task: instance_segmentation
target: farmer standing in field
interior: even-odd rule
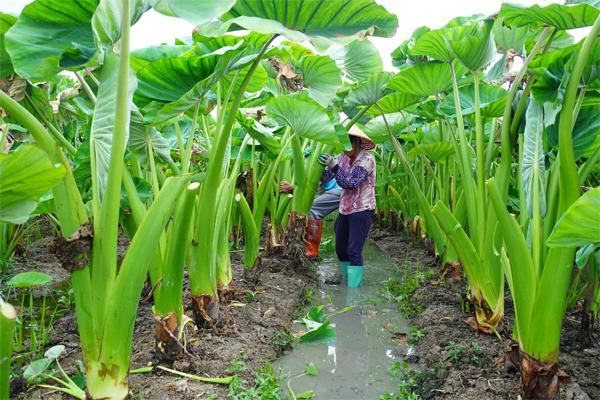
[[[370,228],[373,222],[376,204],[375,195],[376,165],[375,158],[367,151],[374,148],[375,144],[359,129],[353,126],[349,132],[352,149],[341,153],[337,158],[325,153],[319,157],[319,162],[326,167],[321,179],[322,182],[327,182],[334,178],[339,186],[343,189],[340,199],[339,214],[335,224],[336,244],[336,253],[340,262],[340,268],[342,275],[347,276],[348,286],[352,288],[360,286],[363,280],[364,266],[362,251]]]

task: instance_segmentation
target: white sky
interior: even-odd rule
[[[415,29],[421,26],[426,25],[433,29],[441,27],[454,17],[476,14],[490,15],[496,13],[501,8],[502,0],[375,0],[388,10],[398,16],[399,26],[394,38],[383,38],[371,37],[372,41],[379,50],[387,70],[392,70],[390,53],[403,41],[408,38]],[[137,24],[132,27],[131,36],[131,48],[136,49],[163,43],[173,44],[175,38],[190,36],[193,25],[183,20],[164,16],[151,10],[144,14]],[[0,11],[16,14],[31,0],[3,0]],[[524,5],[559,3],[558,1],[546,0],[511,0]],[[579,39],[585,35],[585,31],[581,32],[570,31]]]

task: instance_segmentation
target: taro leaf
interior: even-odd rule
[[[103,52],[97,46],[116,43],[120,36],[120,0],[36,0],[25,7],[17,21],[5,36],[5,45],[17,74],[32,81],[48,80],[63,69],[76,70],[97,63]],[[133,24],[147,8],[144,0],[135,0],[132,5],[131,20]],[[96,34],[92,25],[99,30]]]
[[[334,98],[342,83],[341,78],[341,73],[335,62],[328,56],[304,56],[300,61],[298,68],[298,72],[302,75],[304,85],[308,90],[309,95],[320,104],[326,108]]]
[[[303,137],[335,146],[339,146],[339,142],[336,135],[334,125],[327,115],[326,110],[303,93],[295,93],[290,95],[274,97],[267,105],[266,108],[267,115],[283,125],[291,128],[293,132]]]
[[[259,50],[251,47],[242,50],[236,49],[229,50],[222,54],[217,56],[218,60],[214,66],[212,73],[205,78],[196,82],[179,98],[166,105],[159,111],[155,122],[159,122],[164,121],[185,112],[190,108],[198,101],[203,99],[209,92],[212,86],[233,70],[247,68],[249,64],[253,62],[258,55]],[[256,87],[258,91],[267,78],[266,73],[262,67],[259,67],[255,73],[256,77],[250,83]],[[244,71],[241,71],[237,80],[236,85],[240,85],[243,79]],[[250,87],[246,90],[250,91],[254,88]]]
[[[594,244],[587,244],[578,249],[576,253],[576,264],[581,270],[588,262],[591,256],[600,257],[600,252],[596,252],[600,247],[600,245]]]
[[[475,22],[452,29],[447,38],[448,47],[456,58],[471,71],[477,71],[486,67],[493,59],[496,54],[495,44],[491,32],[494,22],[493,20],[489,19],[482,22]]]
[[[523,54],[525,49],[525,42],[529,31],[529,27],[509,26],[504,25],[502,19],[497,19],[493,26],[492,31],[497,48],[500,52],[505,53],[512,49],[518,54]]]
[[[323,322],[325,315],[324,308],[321,304],[320,306],[314,306],[309,309],[306,315],[306,319],[309,319],[316,322]]]
[[[326,321],[322,323],[313,321],[309,319],[303,319],[303,323],[308,327],[308,331],[301,336],[300,336],[299,340],[303,342],[318,340],[326,340],[334,338],[336,335],[335,330],[330,326],[330,321]]]
[[[47,370],[53,362],[54,360],[46,358],[41,358],[43,359],[36,360],[30,363],[25,369],[23,373],[23,378],[28,381],[32,381],[35,378],[39,376]]]
[[[544,174],[545,170],[544,165],[543,124],[543,111],[540,103],[532,97],[526,112],[526,122],[524,134],[524,141],[522,167],[522,182],[524,195],[526,199],[528,217],[533,217],[534,192],[536,192],[535,185],[537,185],[538,196],[540,207],[539,213],[542,217],[546,214],[546,209]]]
[[[44,354],[44,358],[45,357],[49,359],[54,360],[60,357],[65,351],[65,346],[63,345],[55,345],[47,350]]]
[[[452,76],[449,64],[440,62],[427,62],[425,63],[417,64],[401,71],[392,79],[388,85],[388,89],[392,89],[404,93],[421,97],[432,95],[444,92],[452,86]],[[457,79],[464,75],[467,69],[460,64],[456,64],[455,67]]]
[[[424,34],[418,39],[410,50],[410,54],[413,56],[428,56],[443,62],[449,62],[453,60],[454,56],[447,46],[445,36],[447,33],[447,28],[443,28],[430,31]]]
[[[295,394],[295,398],[298,399],[312,399],[315,395],[314,390],[309,390],[298,394]]]
[[[21,145],[16,152],[5,154],[0,154],[0,222],[5,223],[21,224],[26,222],[34,211],[41,196],[61,182],[65,174],[65,168],[61,165],[54,165],[43,150],[34,145]]]
[[[0,12],[0,78],[4,78],[13,74],[13,67],[9,56],[5,49],[4,37],[9,28],[16,22],[17,18],[11,15]]]
[[[388,141],[389,137],[386,125],[382,116],[377,116],[369,121],[363,128],[364,133],[376,143],[384,143]],[[405,114],[399,112],[395,113],[386,114],[385,117],[391,131],[396,136],[403,132],[407,128],[409,124],[413,122],[413,117],[409,114]]]
[[[5,47],[11,58],[16,72],[21,76],[30,80],[37,81],[48,79],[63,69],[71,68],[80,69],[86,66],[96,53],[96,47],[94,35],[91,25],[93,15],[98,4],[98,0],[37,0],[25,6],[17,21],[5,35]]]
[[[206,23],[216,17],[220,16],[229,10],[235,4],[236,0],[221,0],[217,1],[213,0],[148,0],[155,10],[163,14],[170,16],[177,16],[193,24],[197,25]]]
[[[584,246],[591,243],[600,243],[600,187],[595,187],[584,194],[571,205],[560,218],[556,224],[546,243],[548,247],[573,247]]]
[[[326,1],[308,0],[293,0],[283,1],[261,0],[238,0],[234,6],[219,21],[200,27],[200,32],[212,36],[222,36],[226,31],[245,29],[259,33],[282,34],[291,40],[299,42],[312,37],[337,38],[341,37],[362,36],[372,32],[375,36],[392,37],[397,29],[397,17],[378,4],[373,0],[330,0]]]
[[[201,81],[207,78],[213,73],[220,55],[214,54],[195,56],[189,55],[181,52],[189,46],[172,46],[172,49],[160,48],[163,56],[151,59],[160,55],[156,47],[132,53],[132,64],[136,70],[136,74],[138,81],[138,86],[135,98],[142,97],[146,99],[168,102],[177,100]],[[147,60],[152,60],[147,63],[143,62]]]
[[[425,144],[420,144],[410,150],[412,154],[421,154],[425,155],[428,159],[432,161],[439,162],[444,160],[450,156],[454,154],[455,150],[454,146],[448,142],[439,142],[435,143]]]
[[[281,146],[278,140],[269,129],[255,120],[250,118],[247,118],[240,113],[238,113],[238,122],[245,128],[245,132],[251,137],[256,140],[267,149],[272,153],[277,154],[281,151]]]
[[[483,117],[500,117],[503,113],[504,106],[507,95],[507,91],[499,86],[484,83],[480,83],[479,90],[481,113]],[[475,96],[473,84],[459,88],[459,94],[463,116],[475,113]],[[440,111],[449,116],[455,116],[456,110],[453,96],[447,96],[440,102]]]
[[[122,7],[122,0],[100,0],[92,19],[92,26],[100,43],[105,44],[113,44],[118,41],[121,35]],[[130,18],[132,26],[149,8],[146,0],[132,0],[130,7]]]
[[[118,81],[119,63],[119,57],[108,52],[100,76],[100,84],[97,96],[97,102],[93,117],[90,135],[91,151],[93,151],[95,156],[95,173],[97,178],[98,188],[98,198],[101,199],[106,186],[112,149],[115,118],[117,103],[116,98]],[[136,78],[130,69],[128,81],[129,82],[128,99],[129,107],[131,110],[131,102],[136,85]],[[125,144],[127,143],[129,132],[127,128]]]
[[[26,272],[20,273],[14,276],[7,282],[7,286],[21,288],[27,288],[31,287],[44,285],[52,281],[52,277],[44,273],[39,272],[35,271]]]
[[[589,157],[596,149],[600,144],[599,136],[600,128],[600,105],[588,107],[582,107],[579,112],[572,131],[573,148],[575,159],[578,160],[583,157]],[[560,115],[558,115],[554,123],[547,127],[547,132],[548,143],[554,147],[558,147],[558,128],[560,120]]]
[[[156,129],[144,126],[143,121],[143,117],[137,108],[133,103],[130,119],[130,128],[128,146],[131,150],[139,154],[147,154],[148,146],[149,145],[161,162],[173,163],[170,153],[171,149],[169,143]]]
[[[418,96],[400,92],[392,93],[387,95],[377,102],[377,104],[381,109],[385,113],[391,113],[398,112],[411,105],[416,103],[419,100],[420,96]],[[375,113],[379,114],[378,109]],[[372,111],[373,109],[369,110]]]
[[[313,362],[309,362],[305,367],[305,373],[306,373],[311,376],[318,376],[318,370],[316,366],[315,366]]]
[[[344,46],[335,45],[331,47],[330,54],[337,64],[345,73],[346,77],[353,81],[358,82],[366,80],[374,73],[379,73],[383,71],[383,64],[378,50],[371,42],[366,39],[364,40],[355,40]]]
[[[353,85],[345,99],[346,103],[353,106],[363,106],[375,104],[387,94],[391,91],[385,89],[387,84],[392,78],[394,74],[387,72],[380,73],[376,73],[370,76],[367,80],[354,85]]]
[[[581,4],[573,6],[569,6],[557,4],[551,4],[545,7],[541,7],[537,5],[526,8],[516,5],[504,3],[498,16],[503,18],[506,24],[521,26],[527,25],[542,26],[551,26],[561,30],[565,30],[584,27],[593,25],[600,12],[597,8],[587,4]]]
[[[424,26],[419,28],[414,31],[409,39],[403,42],[391,53],[392,61],[393,66],[401,69],[407,65],[415,63],[415,60],[412,53],[412,49],[416,42],[425,34],[430,31],[430,27]]]

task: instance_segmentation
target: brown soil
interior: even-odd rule
[[[491,334],[475,331],[465,322],[470,315],[460,307],[466,281],[453,281],[448,276],[440,279],[441,271],[439,263],[432,255],[429,246],[400,234],[377,231],[371,235],[382,250],[397,260],[400,268],[415,268],[418,264],[433,271],[435,276],[416,291],[414,298],[424,306],[424,311],[411,320],[412,325],[426,334],[419,342],[417,356],[412,359],[421,371],[428,371],[428,383],[424,394],[425,398],[474,400],[491,399],[514,399],[522,393],[519,372],[508,367],[503,357],[509,344],[514,318],[510,294],[507,289],[505,300],[505,317],[499,329],[502,340]],[[570,311],[564,321],[559,360],[560,368],[571,377],[571,382],[561,386],[561,399],[600,399],[600,334],[596,323],[594,344],[586,346],[581,339],[579,317]]]
[[[278,257],[263,257],[261,272],[258,283],[245,281],[243,275],[242,253],[233,253],[234,285],[235,293],[231,301],[221,307],[222,320],[215,330],[209,328],[196,331],[188,339],[188,354],[182,356],[171,365],[161,364],[184,372],[209,377],[220,377],[232,375],[226,371],[234,360],[244,361],[245,371],[235,373],[241,378],[253,383],[255,371],[282,353],[291,349],[290,345],[276,342],[280,332],[291,330],[291,322],[303,301],[306,289],[316,286],[316,280],[291,268],[289,260]],[[211,396],[215,399],[226,399],[228,386],[207,384],[189,379],[184,379],[156,369],[155,372],[131,375],[129,382],[134,399],[199,399]],[[131,369],[158,363],[154,350],[154,323],[150,302],[141,302],[135,326]],[[34,270],[47,273],[54,277],[54,283],[62,284],[68,282],[68,274],[60,268],[58,261],[48,250],[50,238],[44,238],[29,245],[26,255],[18,260],[11,274]],[[70,373],[75,372],[75,361],[81,359],[78,334],[73,312],[56,321],[53,328],[50,345],[61,344],[66,346],[67,353],[61,360],[61,365]],[[62,399],[62,395],[35,387],[16,394],[16,398],[39,399]],[[190,294],[186,284],[185,296],[189,303]],[[248,290],[255,294],[252,300],[245,294]],[[122,240],[121,251],[126,248],[127,242]],[[186,311],[191,318],[191,310]]]

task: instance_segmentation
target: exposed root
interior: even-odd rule
[[[205,295],[201,295],[199,296],[192,296],[192,302],[191,306],[196,326],[201,327],[208,326],[216,330],[216,324],[219,319],[219,301],[217,296]]]
[[[285,255],[290,258],[294,267],[301,269],[305,269],[311,264],[311,260],[306,254],[305,245],[306,225],[307,221],[306,216],[300,215],[293,211],[290,214],[288,225],[288,229],[285,240]]]
[[[524,398],[527,399],[559,399],[559,385],[560,381],[568,381],[570,377],[559,370],[557,362],[543,362],[532,357],[521,350],[520,355],[521,376]]]
[[[88,254],[91,253],[93,241],[93,226],[91,222],[87,222],[78,228],[76,232],[69,238],[65,240],[62,236],[56,237],[52,242],[49,248],[50,252],[54,253],[60,262],[62,267],[69,272],[72,272],[86,267],[89,263]]]

